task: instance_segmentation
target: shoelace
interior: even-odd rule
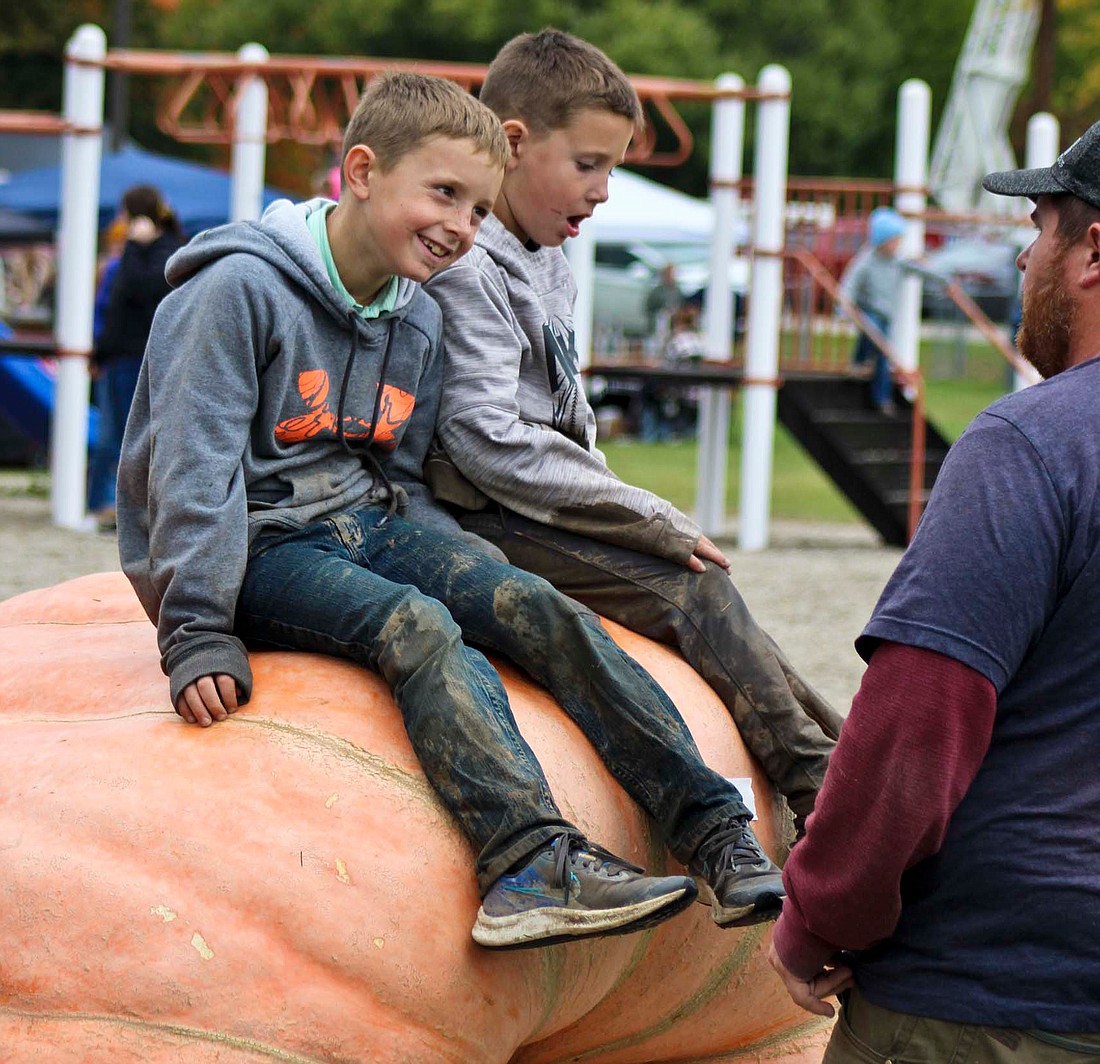
[[[579,850],[583,851],[583,863],[598,872],[611,868],[610,874],[626,870],[642,873],[643,869],[620,858],[603,848],[590,842],[581,834],[575,831],[564,831],[553,840],[555,859],[555,867],[553,885],[563,889],[563,899],[567,902],[573,877],[566,872],[572,854]]]
[[[709,865],[711,858],[727,858],[736,870],[740,864],[760,864],[764,857],[746,821],[731,819],[711,834],[706,843],[706,855],[699,855],[704,863]]]

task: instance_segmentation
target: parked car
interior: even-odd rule
[[[597,334],[621,336],[628,339],[645,337],[648,327],[645,305],[648,294],[657,285],[661,269],[671,262],[676,268],[677,283],[684,298],[701,300],[709,278],[709,248],[701,244],[627,244],[597,243],[595,252],[594,328]],[[749,261],[744,256],[735,256],[731,262],[730,285],[738,305],[742,302],[749,283]]]
[[[1016,242],[966,238],[952,241],[926,255],[924,262],[928,269],[957,283],[994,322],[1003,323],[1009,320],[1018,293],[1019,273],[1014,263],[1021,246]],[[948,295],[944,287],[927,278],[923,284],[922,313],[925,318],[958,318],[962,313]]]

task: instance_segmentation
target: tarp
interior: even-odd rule
[[[44,452],[48,450],[50,439],[50,422],[53,410],[55,386],[54,366],[51,362],[28,355],[0,354],[0,413],[10,425]],[[96,437],[98,422],[97,412],[92,408],[89,412],[88,435],[89,447],[93,444]],[[0,322],[0,337],[9,338],[12,330]]]
[[[33,216],[8,209],[0,208],[0,243],[5,244],[50,243],[53,239],[53,228],[46,222]]]
[[[186,233],[190,235],[229,220],[231,175],[210,167],[158,154],[130,145],[116,152],[104,153],[101,162],[99,205],[99,229],[105,228],[117,212],[123,193],[134,184],[151,184],[157,188],[177,214]],[[56,228],[60,209],[61,177],[59,165],[17,172],[8,183],[0,185],[0,207],[30,214]],[[263,206],[289,194],[270,187],[264,187]]]
[[[713,235],[714,209],[708,201],[685,194],[626,170],[616,169],[609,178],[608,201],[597,206],[591,219],[584,223],[597,243],[626,243],[709,244]]]

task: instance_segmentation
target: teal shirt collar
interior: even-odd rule
[[[392,276],[387,284],[383,286],[374,300],[366,306],[359,304],[346,288],[341,279],[332,256],[327,231],[326,220],[329,212],[336,205],[330,205],[310,212],[306,219],[307,227],[319,250],[328,277],[333,286],[343,299],[364,319],[371,319],[394,309],[398,293],[399,281],[398,276]]]

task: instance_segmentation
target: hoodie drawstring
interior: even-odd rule
[[[359,457],[368,465],[376,482],[380,479],[388,497],[387,511],[378,526],[383,527],[396,510],[398,503],[397,492],[371,449],[375,436],[382,403],[383,388],[391,352],[394,331],[391,327],[387,332],[386,344],[377,386],[368,436],[360,448],[353,449],[346,436],[344,420],[344,409],[353,365],[357,357],[359,332],[355,315],[353,311],[349,316],[352,327],[351,346],[340,389],[337,413],[337,435],[344,450],[349,454],[359,453]]]

